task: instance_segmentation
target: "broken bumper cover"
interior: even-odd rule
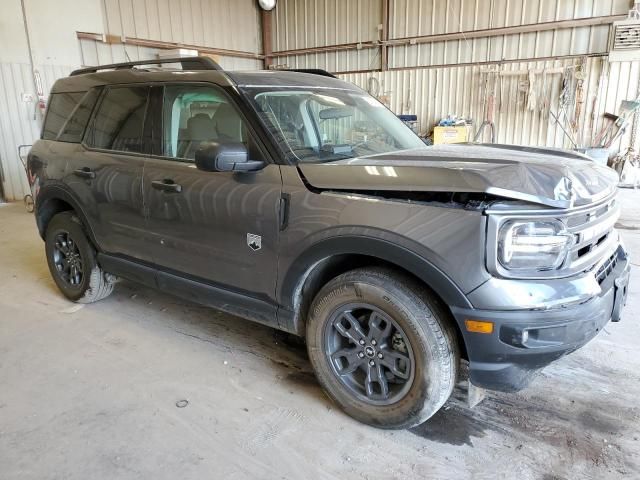
[[[462,329],[468,354],[470,382],[477,386],[491,390],[508,391],[517,391],[527,386],[536,373],[551,362],[579,348],[595,337],[610,320],[619,321],[622,308],[626,301],[630,265],[624,248],[620,245],[615,253],[617,257],[615,266],[601,284],[601,293],[580,304],[545,310],[485,310],[452,308],[453,313]],[[464,327],[466,319],[493,322],[494,328],[491,334],[467,332]]]

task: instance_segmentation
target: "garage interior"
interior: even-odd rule
[[[519,478],[523,479],[640,478],[640,351],[638,347],[640,294],[636,258],[640,257],[640,66],[640,3],[627,0],[318,0],[60,0],[4,0],[0,20],[0,403],[0,479],[78,478]],[[30,146],[39,138],[53,82],[80,67],[197,55],[209,57],[228,71],[322,69],[365,90],[395,113],[428,145],[475,142],[575,150],[619,173],[621,215],[616,225],[631,258],[631,280],[623,322],[608,324],[591,343],[545,368],[529,387],[518,393],[487,392],[483,401],[471,409],[466,403],[467,384],[463,369],[453,394],[442,410],[422,425],[406,430],[379,430],[345,416],[323,392],[315,378],[304,345],[289,335],[122,280],[109,298],[91,305],[74,304],[60,294],[48,271],[44,247],[33,218],[33,199],[25,164]]]

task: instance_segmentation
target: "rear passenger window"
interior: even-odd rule
[[[120,151],[144,153],[142,137],[149,87],[112,87],[107,90],[92,121],[85,140],[89,147]]]
[[[196,151],[200,148],[203,142],[232,143],[246,143],[246,133],[244,125],[237,111],[224,94],[215,87],[187,86],[166,86],[164,94],[164,118],[163,122],[164,130],[164,156],[194,160]]]
[[[86,92],[71,92],[69,93],[61,93],[51,94],[50,96],[42,134],[42,138],[46,140],[57,140],[60,132],[84,96]]]

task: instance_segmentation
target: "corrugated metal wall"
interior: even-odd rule
[[[254,0],[234,0],[232,8],[226,0],[103,0],[105,24],[104,33],[117,36],[186,44],[261,54],[262,46],[259,11]],[[117,44],[110,45],[90,40],[81,40],[82,64],[87,65],[121,62],[127,61],[127,57],[132,60],[141,60],[153,58],[159,50],[140,46]],[[255,69],[262,67],[262,60],[221,56],[219,62],[224,68],[235,69]]]
[[[608,63],[604,57],[577,58],[581,56],[604,54],[608,51],[610,25],[596,25],[489,37],[388,46],[388,71],[380,72],[380,48],[355,49],[337,52],[308,53],[277,57],[275,63],[293,68],[323,68],[335,72],[353,72],[338,75],[368,90],[372,87],[387,99],[394,113],[418,114],[422,132],[426,133],[441,118],[451,114],[474,118],[476,128],[483,121],[486,102],[485,70],[524,71],[524,76],[503,75],[495,87],[498,98],[495,120],[498,142],[561,147],[572,147],[571,143],[549,114],[526,109],[526,98],[519,87],[529,79],[526,73],[529,69],[549,69],[584,64],[584,103],[572,134],[579,143],[587,143],[602,126],[604,112],[617,113],[621,99],[634,99],[640,79],[640,62]],[[490,29],[591,17],[626,14],[631,5],[630,0],[389,0],[389,40],[420,36]],[[275,12],[274,51],[359,42],[371,42],[379,38],[383,15],[381,1],[351,0],[279,0]],[[546,93],[551,95],[550,110],[558,113],[561,74],[534,76],[539,81],[547,80]],[[628,133],[613,146],[625,148],[630,144]],[[484,65],[495,61],[502,64]],[[576,58],[551,59],[568,56]]]
[[[206,46],[259,53],[261,49],[261,39],[258,9],[255,0],[235,0],[231,3],[227,0],[104,0],[106,33],[139,38]]]
[[[626,14],[632,4],[629,0],[389,0],[389,41],[412,37],[482,30],[591,17]],[[389,68],[399,68],[535,58],[608,52],[609,25],[597,25],[556,30],[408,45],[392,46],[389,50]],[[358,42],[378,41],[383,20],[382,0],[279,0],[274,14],[273,50],[279,51]],[[292,68],[302,68],[314,65],[329,67],[333,72],[380,69],[379,49],[368,48],[360,50],[292,55],[278,58],[277,64],[286,64]]]
[[[389,100],[389,107],[397,114],[417,114],[422,132],[430,129],[435,121],[450,114],[456,114],[475,119],[475,129],[484,117],[485,100],[484,93],[486,89],[482,71],[496,66],[462,66],[458,67],[412,69],[345,74],[340,77],[356,84],[366,90],[374,89]],[[520,82],[528,80],[527,75],[516,76],[508,75],[496,81],[496,141],[502,143],[571,148],[572,144],[551,116],[543,111],[527,109],[526,95],[519,91]],[[574,139],[586,141],[595,136],[605,122],[601,112],[616,112],[622,99],[634,98],[640,80],[640,62],[609,63],[605,58],[588,58],[584,67],[584,105],[578,120]],[[510,63],[504,65],[504,71],[509,72],[536,69],[542,70],[577,65],[577,60],[564,60]],[[550,110],[558,115],[561,84],[561,74],[549,74],[547,91],[551,97]],[[613,147],[624,148],[629,145],[629,130]],[[543,82],[542,74],[537,74],[537,82]],[[601,79],[602,68],[607,69]],[[483,139],[488,142],[488,135]]]
[[[30,191],[23,166],[18,155],[18,145],[32,144],[34,139],[40,136],[41,115],[35,103],[26,103],[22,101],[22,93],[34,93],[30,64],[8,63],[0,63],[0,166],[5,198],[9,200],[16,200],[21,199]],[[40,75],[44,89],[48,91],[57,78],[68,75],[72,68],[68,66],[59,66],[41,65],[35,67]]]
[[[391,0],[390,25],[390,39],[488,29],[600,16],[626,14],[631,4],[626,0],[527,0]],[[389,67],[402,67],[509,60],[607,52],[608,46],[609,25],[599,25],[558,30],[526,33],[485,38],[466,39],[393,47],[390,53]]]
[[[378,26],[381,22],[382,0],[286,0],[278,2],[274,12],[273,51],[336,45],[357,42],[368,42],[378,40],[379,36]],[[377,49],[363,49],[338,52],[295,55],[279,58],[277,64],[287,64],[292,68],[320,68],[332,71],[367,70],[380,69],[380,56]]]

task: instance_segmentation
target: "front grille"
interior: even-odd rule
[[[568,216],[565,221],[569,231],[575,236],[575,242],[571,249],[568,260],[565,266],[573,271],[586,270],[599,262],[606,253],[610,251],[611,243],[615,240],[614,226],[619,216],[619,209],[614,198],[607,202],[581,212]]]
[[[615,268],[618,261],[618,257],[617,253],[615,253],[605,261],[598,269],[595,275],[596,279],[599,284],[602,284],[604,281],[611,273]]]
[[[609,197],[590,204],[561,211],[550,209],[529,210],[525,209],[512,211],[498,206],[489,208],[486,212],[489,218],[487,234],[487,266],[490,272],[500,277],[511,278],[565,278],[588,273],[593,274],[597,269],[619,246],[619,236],[615,229],[615,224],[621,212],[615,198],[614,192]],[[513,219],[535,222],[544,222],[550,220],[562,222],[564,232],[569,237],[568,254],[561,266],[552,270],[528,271],[526,275],[513,273],[502,267],[498,259],[498,249],[500,230],[505,221]]]

